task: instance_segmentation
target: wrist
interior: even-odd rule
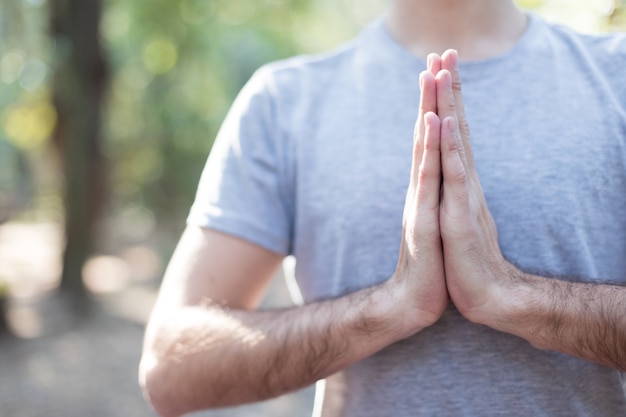
[[[401,340],[411,336],[438,321],[448,304],[448,298],[446,292],[444,302],[426,297],[415,296],[408,287],[405,280],[395,274],[381,285],[381,290],[376,293],[382,299],[385,306],[385,314],[389,320],[395,322],[394,331],[394,336],[396,340]]]
[[[533,276],[525,273],[504,260],[497,276],[485,290],[486,301],[479,306],[467,312],[463,312],[464,316],[474,323],[481,324],[504,332],[516,334],[519,326],[525,322],[524,318],[529,312],[530,298]]]
[[[505,288],[498,300],[498,314],[491,319],[489,326],[497,330],[518,336],[526,340],[536,348],[541,349],[548,348],[545,336],[545,329],[549,327],[547,320],[548,316],[554,313],[550,298],[545,296],[554,292],[554,285],[559,283],[536,275],[524,273],[516,269],[513,279]]]
[[[386,281],[376,286],[366,289],[369,293],[366,298],[367,302],[363,310],[368,319],[382,324],[381,327],[385,333],[385,339],[392,343],[405,338],[405,316],[399,307],[397,298],[398,294],[394,287]]]

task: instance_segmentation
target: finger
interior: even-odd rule
[[[456,50],[451,49],[444,52],[441,57],[441,68],[447,70],[451,73],[452,83],[452,89],[455,100],[459,132],[464,143],[465,152],[470,166],[474,166],[473,159],[473,155],[470,142],[470,135],[469,126],[465,111],[462,90],[462,84],[460,74],[458,67],[458,54]]]
[[[442,66],[442,59],[439,55],[435,53],[432,53],[427,56],[427,71],[428,71],[434,76],[436,76],[439,71],[441,70]]]
[[[436,79],[437,83],[436,92],[437,90],[437,104],[438,114],[441,120],[444,120],[451,117],[455,125],[453,134],[458,143],[458,149],[459,155],[465,167],[468,167],[468,164],[465,152],[465,145],[460,134],[457,116],[457,108],[455,98],[452,89],[452,83],[451,74],[447,69],[442,69],[437,75]]]
[[[452,216],[458,218],[469,210],[469,200],[467,182],[467,174],[466,165],[463,164],[460,149],[460,145],[455,133],[458,128],[456,121],[453,117],[449,116],[441,121],[441,168],[443,175],[443,203],[447,212]]]
[[[437,99],[436,92],[436,82],[434,76],[430,73],[425,71],[420,74],[420,101],[419,112],[414,131],[414,146],[412,172],[416,172],[421,162],[424,142],[425,128],[424,115],[430,112],[436,112]]]
[[[438,210],[441,184],[441,153],[440,148],[441,126],[439,117],[434,112],[427,112],[424,117],[426,128],[423,157],[419,168],[417,182],[417,203],[418,207],[424,207],[427,209]]]

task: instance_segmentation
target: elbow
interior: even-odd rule
[[[152,353],[143,353],[139,368],[139,384],[146,400],[152,407],[157,414],[162,417],[179,417],[184,414],[177,403],[172,382],[167,378],[164,366],[158,358]]]

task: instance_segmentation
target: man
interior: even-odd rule
[[[511,0],[394,0],[385,19],[364,31],[355,41],[326,56],[291,60],[268,66],[257,73],[242,92],[224,124],[206,168],[186,229],[170,265],[147,331],[140,377],[152,405],[163,416],[260,400],[295,390],[338,372],[327,384],[331,392],[340,378],[344,387],[339,401],[325,404],[322,416],[625,416],[626,400],[622,385],[626,368],[626,78],[626,37],[586,37],[520,12]],[[291,253],[297,257],[297,278],[307,304],[279,311],[253,310],[282,258]],[[411,135],[420,97],[413,142]]]

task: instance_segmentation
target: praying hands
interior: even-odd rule
[[[626,288],[608,285],[578,283],[546,278],[522,272],[506,260],[500,251],[496,225],[489,211],[474,163],[467,120],[465,115],[456,50],[448,50],[442,55],[431,54],[428,58],[428,68],[420,76],[421,91],[420,112],[415,131],[413,162],[403,221],[404,231],[396,274],[391,279],[403,282],[406,296],[421,315],[434,323],[447,305],[448,297],[467,319],[524,338],[538,348],[553,349],[622,370],[626,369],[626,308],[622,301],[626,296]],[[414,331],[423,329],[423,320],[418,320]]]

